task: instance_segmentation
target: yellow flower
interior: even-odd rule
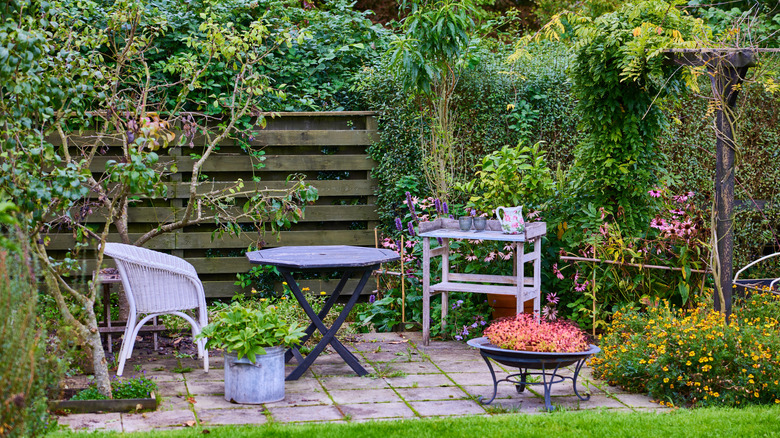
[[[513,104],[508,104],[506,108],[507,108],[507,111],[510,111],[515,109],[515,105]]]
[[[320,295],[326,295],[328,294],[324,291],[322,291],[321,290]]]
[[[253,288],[251,290],[252,295],[253,294],[257,294],[257,290]]]
[[[303,287],[301,290],[301,291],[306,292],[306,291],[310,291],[310,288],[308,287]]]

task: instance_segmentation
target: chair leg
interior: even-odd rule
[[[127,359],[129,359],[133,348],[135,339],[134,332],[137,315],[130,314],[126,323],[125,331],[121,348],[119,354],[119,362],[116,375],[118,377],[123,375],[124,366]]]

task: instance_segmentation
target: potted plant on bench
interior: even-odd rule
[[[203,329],[199,337],[207,338],[207,348],[215,347],[224,350],[225,392],[225,399],[233,403],[248,404],[257,404],[276,401],[284,399],[285,364],[284,357],[286,348],[298,344],[304,333],[297,323],[288,324],[278,314],[276,306],[269,305],[251,308],[240,302],[236,302],[223,310],[218,312]]]

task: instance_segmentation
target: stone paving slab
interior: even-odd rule
[[[392,368],[407,374],[422,374],[439,373],[440,369],[435,365],[429,361],[426,360],[425,362],[390,362]]]
[[[190,410],[177,410],[173,411],[160,411],[132,414],[122,414],[122,420],[123,432],[145,431],[168,427],[183,427],[196,424],[196,418],[194,412]]]
[[[182,364],[193,368],[191,372],[171,372],[180,362],[172,357],[134,358],[127,362],[128,375],[144,373],[159,384],[161,403],[155,412],[135,413],[76,414],[59,417],[60,424],[75,430],[111,430],[115,431],[162,430],[200,425],[250,424],[261,425],[272,420],[279,423],[377,421],[456,415],[523,415],[544,413],[543,387],[530,385],[523,393],[517,393],[513,384],[505,382],[499,383],[496,398],[491,405],[483,405],[476,400],[480,396],[488,398],[493,395],[493,385],[489,370],[477,351],[462,343],[433,341],[430,346],[422,346],[420,333],[379,333],[353,336],[343,342],[373,375],[359,378],[336,353],[321,355],[310,369],[298,380],[285,382],[286,398],[282,401],[260,405],[231,404],[224,399],[224,372],[219,352],[212,352],[210,373],[203,372],[201,361],[183,358]],[[661,412],[669,411],[643,395],[631,394],[595,379],[587,366],[579,373],[578,388],[583,396],[589,389],[592,396],[589,401],[581,401],[573,393],[571,380],[554,385],[551,392],[553,405],[568,410],[591,409]],[[498,379],[517,370],[495,366]],[[559,371],[564,375],[573,375],[573,367]],[[286,366],[287,373],[291,372],[296,363]]]
[[[448,377],[452,379],[458,385],[464,386],[473,385],[491,385],[492,387],[493,382],[489,371],[486,370],[482,372],[455,372],[447,373]]]
[[[159,392],[164,394],[179,395],[188,395],[188,389],[186,384],[184,380],[177,380],[175,381],[163,381],[157,382]]]
[[[257,405],[246,405],[231,403],[225,399],[223,395],[201,395],[197,396],[191,396],[193,407],[196,411],[203,409],[234,409],[255,407]]]
[[[459,387],[450,386],[448,387],[428,387],[406,388],[400,388],[396,390],[401,397],[407,401],[443,400],[470,398],[469,394]]]
[[[309,379],[302,378],[297,380],[291,381],[285,381],[285,393],[308,392],[319,392],[323,391],[322,385],[320,384],[319,380],[311,378]]]
[[[284,400],[272,403],[268,403],[265,405],[269,407],[274,406],[298,406],[321,405],[332,405],[333,403],[330,397],[322,389],[314,392],[286,392]]]
[[[161,411],[179,410],[191,408],[192,403],[190,402],[191,398],[185,394],[183,395],[162,396],[162,400],[160,401],[157,409]]]
[[[61,426],[66,426],[77,431],[92,431],[96,430],[113,431],[121,432],[123,430],[122,425],[121,413],[104,413],[100,414],[88,413],[83,414],[71,414],[59,417],[58,421]]]
[[[363,390],[330,390],[329,394],[335,404],[348,404],[371,403],[396,402],[401,401],[397,393],[391,389],[365,389]]]
[[[267,423],[267,419],[264,408],[255,408],[249,409],[206,409],[198,411],[198,417],[202,425],[233,425],[254,424],[258,425]]]
[[[342,420],[343,416],[336,406],[299,406],[297,407],[269,407],[268,409],[275,421],[284,423],[287,422],[299,422],[322,421]]]
[[[224,395],[225,391],[224,381],[187,381],[187,388],[190,395]]]
[[[447,400],[445,401],[434,401],[410,402],[411,407],[423,417],[433,416],[482,415],[486,413],[485,409],[475,402],[468,400]]]
[[[649,397],[641,395],[635,394],[618,394],[613,396],[626,405],[633,408],[641,408],[656,409],[662,407],[658,402],[652,401]]]
[[[353,375],[349,377],[343,376],[326,377],[317,380],[328,390],[347,389],[375,389],[388,388],[389,386],[384,379],[368,377],[358,377]]]
[[[393,377],[384,379],[389,385],[395,388],[404,387],[421,387],[444,386],[450,386],[454,385],[453,381],[448,378],[445,374],[438,373],[434,374],[425,374],[409,375],[401,377]]]
[[[391,402],[387,403],[359,404],[346,404],[339,406],[345,417],[351,420],[361,420],[372,419],[389,418],[402,419],[415,417],[415,413],[403,402]]]

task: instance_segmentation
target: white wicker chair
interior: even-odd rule
[[[119,355],[119,364],[116,376],[122,376],[125,363],[131,356],[135,340],[141,327],[152,318],[164,314],[172,314],[180,316],[189,322],[192,327],[193,339],[207,323],[207,312],[204,289],[193,266],[181,258],[136,246],[116,243],[106,243],[105,254],[115,259],[129,305],[129,314]],[[198,348],[198,357],[203,358],[204,368],[208,373],[208,353],[205,348],[206,339],[194,340]],[[182,311],[197,308],[198,321]]]

